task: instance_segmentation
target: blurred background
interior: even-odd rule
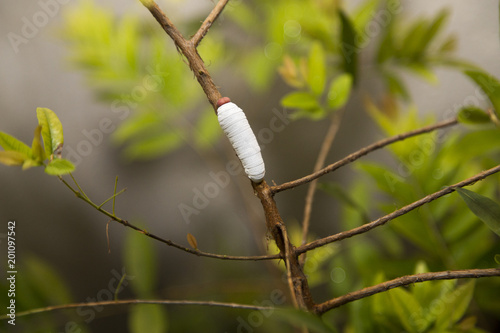
[[[91,199],[99,203],[111,196],[118,175],[118,189],[127,188],[116,200],[117,215],[159,236],[189,246],[185,235],[194,234],[201,251],[234,255],[258,255],[266,252],[265,225],[261,207],[243,173],[232,176],[213,196],[194,202],[218,174],[220,178],[235,154],[216,126],[216,119],[201,90],[169,39],[139,1],[102,1],[98,2],[56,1],[4,1],[0,4],[0,129],[30,144],[37,123],[36,107],[45,107],[55,111],[64,126],[65,148],[63,155],[77,165],[74,176]],[[290,44],[299,44],[306,32],[292,22],[283,28],[281,41],[263,26],[273,20],[280,21],[293,12],[272,12],[271,4],[260,1],[230,1],[227,8],[211,29],[199,52],[224,96],[228,96],[244,110],[263,147],[267,182],[279,184],[311,173],[329,123],[327,118],[317,122],[307,118],[289,120],[292,112],[281,104],[282,97],[294,89],[277,73]],[[127,245],[140,244],[126,239],[132,231],[116,223],[109,223],[109,245],[106,233],[108,219],[77,198],[55,177],[47,176],[40,167],[25,171],[0,165],[0,221],[16,220],[18,272],[23,275],[23,263],[33,260],[46,263],[68,287],[72,301],[84,301],[104,295],[99,293],[116,276],[127,270],[124,260]],[[275,288],[286,290],[274,265],[266,262],[232,262],[196,257],[151,240],[157,272],[150,286],[155,296],[170,299],[199,299],[229,301],[245,298],[263,300]],[[436,16],[443,8],[450,12],[443,31],[456,37],[455,57],[477,64],[496,77],[500,77],[498,1],[401,1],[402,20]],[[342,125],[327,159],[328,164],[384,136],[364,110],[363,98],[368,94],[376,101],[383,98],[384,85],[371,60],[381,36],[375,34],[360,55],[357,87],[346,106]],[[464,104],[465,97],[476,95],[476,86],[455,71],[440,67],[433,70],[436,80],[434,84],[408,73],[401,76],[419,113],[442,121]],[[159,1],[160,5],[185,36],[192,35],[213,5],[213,1]],[[311,219],[311,232],[318,236],[325,236],[341,230],[337,204],[328,195],[317,192]],[[302,220],[307,186],[278,194],[276,201],[286,224],[297,224]],[[127,312],[124,307],[95,311],[97,318],[86,328],[93,332],[127,331]],[[169,318],[190,318],[188,313],[207,312],[201,317],[224,323],[209,331],[234,331],[239,324],[237,311],[222,315],[213,309],[168,308]],[[346,168],[324,178],[346,187],[356,174]],[[135,60],[135,67],[123,62],[123,51],[127,57],[148,57],[149,66]],[[124,286],[119,299],[135,297],[138,292]],[[106,34],[98,33],[108,19],[116,25]],[[104,51],[89,42],[92,37],[101,45],[120,44]],[[356,8],[363,1],[344,1],[345,10]],[[61,332],[68,318],[61,314],[55,317]],[[144,137],[144,133],[175,133],[159,138]],[[272,124],[278,124],[279,131],[258,132]],[[374,160],[383,161],[388,156],[383,152],[374,154]],[[88,59],[99,59],[99,52],[105,52],[109,62]],[[320,289],[317,298],[322,299],[329,295]],[[251,25],[256,25],[254,34],[249,32]],[[124,36],[135,31],[136,38]],[[132,124],[147,124],[142,129]]]

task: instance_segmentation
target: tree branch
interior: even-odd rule
[[[421,199],[403,207],[374,221],[360,226],[347,231],[341,232],[334,235],[313,241],[296,249],[297,254],[300,254],[321,246],[367,232],[375,228],[383,225],[391,220],[403,215],[417,208],[452,192],[457,188],[471,185],[487,177],[500,171],[500,165],[497,166],[479,173],[474,176],[453,185],[446,187],[441,190],[426,196]]]
[[[125,226],[133,229],[149,237],[167,245],[198,256],[227,260],[250,260],[254,261],[274,259],[280,259],[282,258],[281,254],[258,256],[232,256],[209,253],[185,247],[170,240],[162,238],[136,226],[110,212],[109,212],[91,201],[78,184],[71,174],[71,176],[78,188],[78,192],[59,175],[59,178],[77,197],[81,199],[101,213],[113,220]]]
[[[500,276],[500,268],[493,268],[489,269],[477,269],[465,270],[447,271],[424,273],[412,275],[407,275],[350,293],[344,295],[324,302],[315,306],[314,311],[317,314],[322,314],[330,310],[341,306],[353,301],[357,300],[382,292],[395,288],[421,282],[435,280],[457,279],[466,278],[476,278],[485,277]]]
[[[219,0],[219,1],[204,21],[199,29],[191,39],[190,41],[192,42],[195,47],[197,47],[208,31],[212,25],[213,23],[218,17],[228,2],[230,0]]]
[[[76,303],[61,305],[51,306],[19,312],[16,313],[16,317],[25,316],[40,313],[44,313],[59,310],[88,307],[109,306],[139,304],[150,304],[173,305],[183,305],[206,306],[224,307],[229,308],[252,310],[271,310],[275,308],[271,307],[250,305],[234,303],[230,303],[210,301],[200,301],[178,300],[119,300],[115,301],[110,301],[90,302]],[[4,320],[9,318],[8,315],[1,315],[0,320]]]
[[[451,119],[436,124],[401,134],[376,142],[349,155],[343,159],[336,162],[318,171],[299,179],[271,187],[271,190],[273,194],[305,184],[352,162],[369,153],[384,147],[395,142],[401,141],[411,137],[430,132],[439,129],[455,125],[459,122],[455,119]]]

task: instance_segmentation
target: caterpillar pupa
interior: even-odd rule
[[[253,182],[258,183],[263,180],[265,173],[265,167],[260,147],[255,136],[242,109],[230,101],[229,97],[222,97],[217,103],[217,115],[220,126],[228,138],[243,166],[244,170],[247,175]]]

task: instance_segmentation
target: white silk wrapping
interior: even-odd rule
[[[228,102],[220,106],[217,111],[219,124],[231,143],[236,153],[242,164],[246,174],[253,182],[258,183],[263,180],[265,173],[265,167],[260,147],[254,134],[242,109],[232,102]]]

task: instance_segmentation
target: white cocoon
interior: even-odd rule
[[[258,183],[263,180],[265,173],[265,167],[261,152],[260,147],[254,134],[242,109],[232,102],[228,102],[220,106],[217,111],[219,124],[231,143],[236,153],[242,164],[246,174],[252,181]]]

